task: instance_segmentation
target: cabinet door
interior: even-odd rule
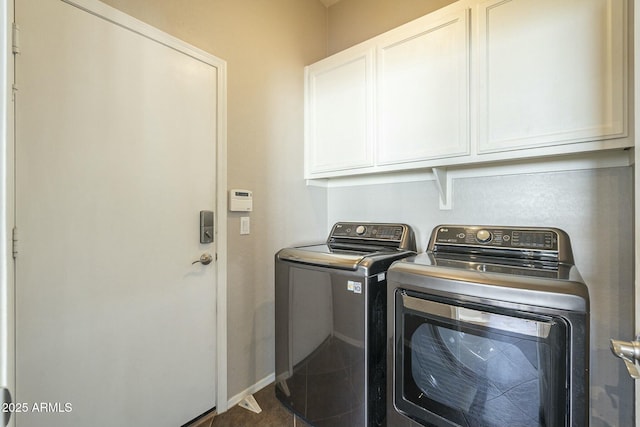
[[[447,9],[444,14],[436,12],[393,31],[380,41],[378,52],[377,76],[378,80],[378,144],[377,148],[378,165],[417,161],[467,154],[469,145],[468,119],[469,85],[469,61],[468,10],[458,8],[454,11]]]
[[[478,123],[479,153],[501,151],[621,137],[625,135],[626,75],[625,71],[626,33],[625,0],[492,0],[478,4]]]
[[[346,51],[309,66],[307,70],[307,91],[306,144],[306,174],[307,178],[319,173],[360,168],[373,165],[372,135],[372,56],[372,49],[358,52]]]

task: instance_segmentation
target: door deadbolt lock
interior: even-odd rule
[[[200,243],[212,243],[214,240],[214,215],[213,211],[200,211]]]

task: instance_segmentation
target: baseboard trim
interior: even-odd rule
[[[257,392],[274,382],[275,382],[275,373],[272,373],[267,376],[241,392],[235,395],[228,400],[228,407],[229,409],[241,402],[244,398]]]
[[[205,427],[210,425],[213,419],[217,413],[215,407],[214,407],[195,418],[182,426],[180,427]]]

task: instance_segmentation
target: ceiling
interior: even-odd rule
[[[319,0],[327,7],[329,7],[341,0]]]

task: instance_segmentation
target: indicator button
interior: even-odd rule
[[[492,233],[487,230],[483,229],[480,230],[476,232],[476,240],[480,243],[487,243],[491,241],[493,237]]]

